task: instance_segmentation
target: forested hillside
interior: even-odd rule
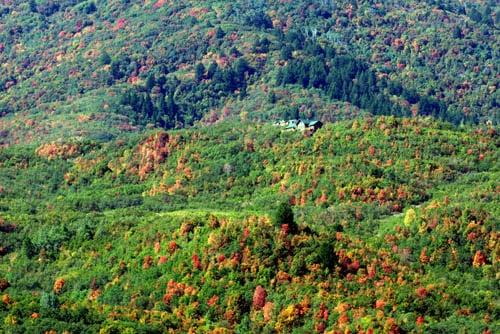
[[[0,32],[1,90],[0,109],[3,114],[20,111],[60,112],[98,110],[125,114],[136,123],[151,123],[168,128],[186,126],[207,115],[213,120],[224,116],[223,105],[229,99],[262,100],[253,117],[280,116],[285,112],[292,114],[315,114],[319,117],[336,119],[352,112],[351,105],[376,114],[411,115],[432,115],[455,123],[489,121],[498,123],[498,7],[494,1],[391,1],[376,3],[369,1],[288,1],[277,3],[269,1],[86,1],[34,1],[4,1],[0,6],[1,28]],[[299,98],[306,93],[298,87],[304,88],[318,100],[314,105],[286,103],[290,94]],[[225,113],[240,113],[238,108]]]
[[[220,332],[362,332],[457,332],[463,328],[471,332],[496,332],[498,248],[498,134],[492,129],[459,131],[431,120],[381,118],[329,124],[307,139],[297,132],[285,132],[271,125],[257,126],[249,122],[225,123],[200,129],[159,132],[110,143],[72,142],[14,146],[1,151],[1,276],[2,301],[0,312],[6,333],[40,333],[47,331],[82,333]]]
[[[423,1],[323,1],[60,0],[4,1],[0,1],[0,284],[0,333],[103,333],[484,333],[499,333],[499,146],[499,5],[494,1],[427,0]],[[274,122],[292,119],[320,120],[324,125],[315,131],[287,130]]]

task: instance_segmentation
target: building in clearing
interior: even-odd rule
[[[293,130],[306,131],[310,131],[314,132],[316,131],[323,126],[322,122],[317,120],[297,119],[293,119],[287,121],[283,120],[276,122],[275,125],[278,126],[282,127],[286,130],[295,131]]]

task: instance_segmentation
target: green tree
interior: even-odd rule
[[[280,56],[282,60],[288,60],[292,59],[292,48],[288,45],[287,45],[281,49],[281,54]]]
[[[29,3],[29,7],[31,12],[36,13],[37,11],[37,5],[35,0],[30,0]]]
[[[327,71],[324,63],[321,59],[317,58],[311,62],[310,75],[309,85],[312,87],[319,88],[323,87],[326,83],[326,81]]]
[[[464,38],[463,37],[462,29],[459,26],[455,26],[453,29],[453,38],[458,39]]]
[[[243,82],[245,79],[245,73],[249,71],[251,69],[250,68],[247,61],[245,59],[241,58],[235,62],[234,69],[237,79],[241,82]]]
[[[293,233],[297,232],[298,228],[298,227],[294,219],[294,214],[291,206],[289,202],[290,201],[285,201],[281,203],[280,203],[275,213],[274,219],[275,223],[276,226],[280,227],[286,224],[288,227],[290,232]]]
[[[212,79],[215,74],[218,70],[218,66],[216,62],[212,62],[209,66],[207,72],[207,77],[210,79]]]
[[[50,293],[44,292],[42,293],[40,299],[40,309],[43,313],[48,314],[46,313],[50,314],[55,311],[58,307],[59,302],[57,297],[54,292],[48,292]]]
[[[205,66],[201,63],[200,63],[196,65],[195,70],[195,81],[200,83],[203,78],[205,73]]]
[[[97,10],[96,6],[94,2],[90,2],[85,5],[84,10],[85,14],[91,14],[93,13]]]
[[[149,74],[146,80],[146,89],[149,91],[153,90],[152,89],[156,84],[156,83],[155,79],[154,74]]]
[[[270,93],[268,95],[268,102],[272,104],[275,104],[277,101],[277,97],[274,91],[270,91]]]
[[[100,56],[99,59],[99,63],[102,65],[106,65],[110,64],[112,60],[111,59],[110,55],[105,51],[103,51]]]
[[[219,26],[216,30],[215,38],[220,39],[224,38],[225,34],[225,33]]]
[[[480,12],[475,8],[472,8],[469,14],[469,16],[473,21],[477,22],[481,22],[482,18],[482,16]]]

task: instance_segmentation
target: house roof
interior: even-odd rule
[[[285,121],[284,120],[282,124],[286,124],[286,129],[295,129],[302,126],[307,127],[322,125],[321,121],[314,120],[300,119],[290,119],[292,120]]]

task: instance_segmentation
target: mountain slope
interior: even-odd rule
[[[3,303],[0,309],[5,330],[9,332],[128,332],[258,332],[325,331],[433,332],[467,330],[495,332],[495,274],[497,267],[498,188],[497,183],[498,136],[494,130],[460,130],[429,120],[378,118],[327,125],[310,138],[269,125],[224,122],[208,127],[155,133],[104,144],[74,142],[12,147],[2,150],[1,193],[2,278]],[[276,205],[287,198],[294,204],[294,219],[282,211],[275,215]]]
[[[498,333],[499,221],[498,50],[499,5],[494,1],[427,0],[423,1],[255,1],[5,0],[0,2],[0,285],[0,333],[410,333]],[[292,131],[276,125],[276,120],[321,119],[323,126],[316,131]]]
[[[139,123],[149,121],[168,128],[192,123],[215,109],[220,109],[225,100],[236,96],[245,99],[247,92],[266,96],[275,87],[276,71],[292,60],[300,60],[303,53],[324,57],[329,63],[333,54],[352,55],[358,64],[366,64],[382,82],[378,85],[386,98],[398,96],[398,103],[405,111],[392,110],[387,101],[375,109],[370,101],[364,103],[349,86],[347,92],[335,94],[326,91],[320,105],[311,110],[307,104],[297,106],[298,112],[326,117],[332,113],[331,103],[339,100],[353,102],[357,107],[385,114],[432,114],[456,123],[463,121],[498,121],[498,69],[497,6],[493,2],[478,4],[455,1],[425,2],[406,1],[403,5],[379,4],[373,6],[370,1],[348,1],[316,3],[305,1],[276,4],[264,1],[252,4],[239,1],[228,4],[218,1],[189,2],[163,1],[154,2],[86,1],[10,1],[2,5],[2,31],[0,35],[2,94],[0,105],[4,113],[29,109],[48,111],[61,110],[65,104],[74,104],[73,111],[82,111],[82,106],[74,102],[91,94],[95,105],[110,112],[125,113]],[[278,108],[275,115],[281,118],[286,110]],[[273,107],[275,98],[270,98],[271,103],[259,112]],[[319,88],[316,84],[306,84],[306,89]],[[286,91],[294,91],[294,86],[286,86]],[[130,102],[131,91],[135,100]]]

